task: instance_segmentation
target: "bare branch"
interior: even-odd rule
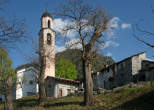
[[[27,32],[27,30],[26,26],[24,22],[26,21],[22,20],[15,19],[11,21],[10,22],[3,19],[1,19],[0,22],[0,47],[9,47],[9,45],[13,44],[12,46],[17,42],[25,41],[24,42],[28,39],[28,36],[26,36]]]
[[[134,34],[132,35],[139,41],[145,44],[150,47],[154,48],[154,45],[147,42],[143,40],[142,40]]]
[[[146,33],[144,34],[154,35],[154,33],[151,32],[140,28],[138,24],[136,24],[136,29],[141,32]]]

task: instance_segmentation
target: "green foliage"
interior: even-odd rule
[[[9,75],[10,76],[15,79],[16,78],[15,71],[11,66],[12,66],[12,62],[8,55],[8,52],[6,50],[2,49],[0,49],[0,92],[5,91],[3,90],[5,87],[6,80],[8,79]]]
[[[75,66],[76,64],[76,68],[78,73],[78,77],[80,80],[83,76],[82,63],[81,56],[82,54],[80,50],[78,49],[68,49],[62,52],[57,53],[56,56],[56,61],[57,63],[60,59],[61,58],[67,59],[71,61]],[[93,62],[92,65],[92,70],[93,72],[97,72],[104,68],[105,65],[110,65],[114,63],[114,60],[110,57],[104,56],[100,54],[99,55],[97,52],[96,57]]]
[[[72,64],[72,62],[70,60],[61,58],[57,63],[56,61],[56,70],[55,71],[56,77],[66,78],[69,79],[74,79],[72,80],[76,79],[77,75],[77,73],[76,66]]]

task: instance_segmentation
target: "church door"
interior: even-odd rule
[[[62,89],[60,89],[58,95],[58,97],[62,97]]]

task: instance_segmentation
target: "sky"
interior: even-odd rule
[[[110,56],[117,62],[132,55],[145,51],[146,51],[147,57],[149,59],[153,59],[154,53],[154,49],[151,48],[136,40],[133,36],[133,29],[135,25],[136,24],[140,24],[145,29],[149,31],[153,31],[154,27],[152,24],[154,23],[154,15],[152,15],[152,11],[151,7],[153,7],[154,9],[154,0],[84,0],[85,2],[90,4],[94,6],[95,7],[102,7],[106,9],[111,16],[112,18],[110,22],[110,26],[114,27],[114,30],[109,30],[108,34],[106,34],[106,44],[102,51],[105,56]],[[7,10],[4,11],[4,15],[9,18],[17,17],[20,19],[24,19],[27,25],[29,34],[32,38],[38,42],[38,33],[40,29],[41,22],[40,21],[41,16],[45,11],[47,9],[52,14],[59,4],[64,2],[67,0],[10,0],[8,4],[6,5],[7,9]],[[32,49],[32,43],[22,43],[18,45],[21,48],[17,50],[11,50],[9,54],[11,58],[13,61],[13,67],[16,67],[22,64],[25,64],[29,62],[27,58],[24,57],[25,54],[30,56],[30,52]],[[61,18],[53,18],[54,25],[58,32],[58,28],[62,26],[66,23],[66,20],[65,20]],[[66,48],[58,41],[56,41],[56,51],[58,52],[63,50]],[[142,38],[145,40],[149,42],[150,42],[154,41],[154,39],[153,39],[147,35],[146,34],[146,39]]]

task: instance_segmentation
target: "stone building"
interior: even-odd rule
[[[100,72],[95,73],[92,75],[95,87],[94,87],[95,89],[100,88],[111,89],[115,87],[121,86],[127,84],[131,82],[138,81],[145,81],[154,80],[154,62],[152,61],[147,60],[145,51],[141,53],[137,54],[127,58],[112,65],[108,66],[100,71]]]

